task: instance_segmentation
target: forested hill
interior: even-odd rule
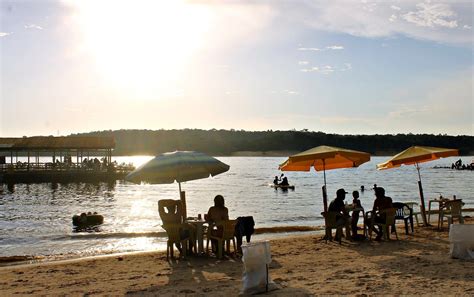
[[[322,132],[298,131],[258,131],[228,130],[214,130],[185,129],[181,130],[130,130],[100,131],[70,135],[74,136],[113,136],[116,142],[115,155],[154,155],[158,153],[180,150],[192,150],[204,152],[211,155],[280,155],[285,156],[292,152],[299,152],[320,145],[334,146],[364,151],[376,155],[391,155],[399,152],[413,145],[433,146],[460,149],[460,155],[474,155],[474,136],[458,136],[419,134],[375,135],[349,135],[327,134]]]

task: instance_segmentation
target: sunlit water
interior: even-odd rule
[[[12,189],[0,184],[0,256],[77,254],[82,256],[103,253],[164,249],[164,238],[157,236],[156,232],[163,231],[157,209],[157,200],[162,199],[178,199],[178,184],[156,185],[140,185],[119,181],[114,184],[29,184],[18,184]],[[231,217],[253,215],[257,227],[269,227],[295,225],[321,225],[323,221],[321,215],[322,208],[321,187],[323,183],[323,174],[319,172],[286,172],[290,182],[297,187],[294,191],[283,192],[269,187],[275,175],[279,175],[278,166],[286,158],[242,157],[218,157],[231,166],[229,171],[215,177],[183,183],[181,188],[186,191],[188,216],[206,213],[216,194],[223,194]],[[374,183],[385,188],[387,195],[392,197],[394,201],[419,201],[417,181],[418,175],[414,166],[403,166],[396,169],[376,171],[374,166],[387,158],[373,157],[372,161],[357,168],[326,171],[328,194],[331,200],[338,188],[344,187],[349,193],[365,185],[366,191],[361,193],[361,202],[366,209],[372,207],[373,195],[371,188]],[[451,165],[457,158],[449,158],[421,164],[421,172],[426,201],[441,195],[451,197],[455,195],[466,203],[466,207],[474,208],[474,197],[472,193],[473,171],[460,171],[434,167]],[[96,232],[73,232],[72,215],[88,211],[97,212],[105,216],[105,221]],[[121,157],[115,159],[119,162],[133,163],[137,167],[152,157]],[[473,157],[463,157],[463,163],[470,163]]]

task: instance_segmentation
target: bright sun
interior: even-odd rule
[[[83,36],[83,49],[90,54],[96,61],[99,71],[105,80],[116,88],[139,93],[144,96],[151,96],[164,90],[176,82],[185,65],[196,51],[204,42],[204,36],[210,25],[210,14],[206,6],[186,3],[182,1],[152,1],[142,0],[134,1],[78,1],[73,3],[76,9],[75,19]]]

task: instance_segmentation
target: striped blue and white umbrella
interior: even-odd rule
[[[176,151],[161,154],[141,166],[127,175],[125,179],[132,182],[139,183],[144,182],[154,184],[167,184],[175,182],[179,183],[199,179],[206,178],[220,174],[229,170],[230,166],[212,157],[200,152],[190,151]]]
[[[181,182],[184,182],[199,179],[206,178],[220,174],[229,170],[230,166],[212,157],[200,152],[190,151],[175,151],[159,155],[130,173],[124,179],[136,183],[166,184],[178,182],[180,196],[183,206],[186,218],[186,201],[184,193],[181,190]]]

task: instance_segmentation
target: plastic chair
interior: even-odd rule
[[[389,208],[381,211],[380,214],[385,214],[385,221],[383,222],[375,222],[375,216],[371,216],[371,222],[372,222],[371,226],[377,225],[380,226],[383,233],[383,237],[388,240],[390,240],[390,236],[389,227],[394,225],[395,223],[395,218],[397,210],[397,208]],[[396,236],[397,240],[399,240],[398,235],[396,229],[394,229],[394,232]],[[372,234],[372,229],[369,229],[369,234],[371,240]]]
[[[400,202],[394,202],[392,207],[396,208],[395,221],[399,220],[403,220],[405,225],[405,231],[408,236],[409,232],[408,224],[410,224],[412,233],[414,232],[413,219],[413,211],[407,204]],[[395,223],[392,228],[392,230],[396,230]]]
[[[189,237],[189,241],[197,252],[196,247],[197,249],[196,240],[197,240],[196,235],[196,230],[192,225],[188,224],[184,224],[182,202],[179,200],[166,199],[158,200],[158,208],[159,214],[164,226],[173,225],[179,225],[183,232],[188,232]]]
[[[444,218],[447,218],[448,224],[448,228],[453,222],[454,218],[458,218],[460,224],[464,224],[464,220],[462,214],[462,207],[464,204],[461,199],[457,200],[453,200],[447,201],[445,203],[445,207],[440,211],[438,229],[442,228],[443,224]]]
[[[189,230],[187,230],[187,226],[184,224],[167,224],[162,226],[165,230],[167,234],[168,238],[167,243],[167,261],[171,254],[171,258],[174,258],[174,245],[181,248],[180,252],[180,256],[186,257],[187,249],[188,244],[190,239]]]
[[[342,228],[345,226],[342,224],[337,225],[337,216],[340,214],[337,212],[322,212],[321,214],[325,219],[325,231],[326,229],[325,241],[331,240],[332,242],[332,229],[336,229],[336,233],[335,237],[341,245],[342,232]]]
[[[235,240],[235,227],[237,223],[237,220],[227,220],[215,224],[208,228],[207,240],[206,253],[210,252],[209,251],[209,240],[217,240],[217,248],[218,258],[221,259],[223,255],[224,242],[225,244],[226,242],[227,252],[230,253],[230,241],[234,242],[233,243],[234,252],[237,252]],[[213,228],[216,227],[216,229]]]
[[[419,226],[419,220],[418,215],[421,215],[421,212],[419,211],[415,211],[415,206],[418,206],[418,203],[416,202],[405,202],[412,210],[412,214],[415,219],[417,226]]]

